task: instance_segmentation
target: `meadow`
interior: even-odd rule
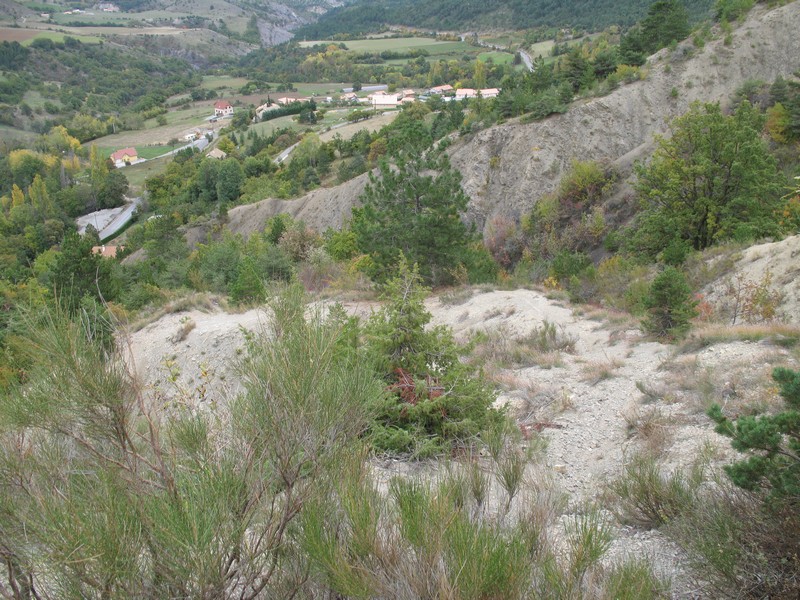
[[[508,52],[492,51],[480,53],[477,58],[484,62],[492,61],[495,64],[508,64],[513,63],[514,55]]]
[[[385,51],[404,52],[421,49],[428,51],[432,55],[439,55],[456,54],[474,51],[474,47],[464,42],[443,41],[432,38],[414,37],[406,38],[373,38],[341,42],[326,40],[300,42],[301,47],[308,47],[318,44],[334,44],[343,43],[348,50],[367,53],[380,53]]]
[[[100,37],[93,35],[75,34],[71,32],[31,29],[16,28],[10,27],[0,27],[0,41],[18,42],[24,46],[29,46],[36,39],[49,39],[55,42],[63,42],[65,37],[73,37],[86,44],[99,43],[102,41]]]

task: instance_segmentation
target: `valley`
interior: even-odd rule
[[[11,598],[510,598],[794,598],[800,589],[797,410],[800,394],[800,3],[743,0],[598,3],[500,0],[422,5],[414,0],[324,0],[70,3],[0,2],[0,465],[1,596]]]

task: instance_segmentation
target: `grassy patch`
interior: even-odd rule
[[[605,380],[610,379],[616,376],[616,370],[623,366],[623,361],[616,359],[607,359],[604,361],[594,361],[587,364],[583,367],[581,379],[593,386]]]
[[[173,149],[169,146],[165,145],[163,146],[154,146],[136,147],[137,155],[141,158],[152,159],[162,155]],[[107,158],[115,151],[120,148],[114,147],[104,147],[98,146],[97,151],[100,156]]]
[[[123,172],[129,182],[132,194],[140,194],[144,188],[144,183],[146,178],[162,173],[166,167],[167,163],[173,158],[171,157],[162,158],[151,160],[124,168]]]
[[[742,341],[756,342],[767,341],[780,347],[791,348],[798,346],[800,342],[800,327],[786,324],[772,324],[738,325],[734,326],[714,324],[706,326],[693,330],[691,334],[679,347],[679,352],[686,353],[692,353],[715,344]]]
[[[516,338],[504,324],[493,330],[476,333],[473,339],[474,349],[471,357],[486,366],[490,372],[499,369],[538,366],[548,368],[562,365],[561,352],[574,353],[577,337],[567,333],[563,327],[559,327],[545,320],[540,327],[535,327],[525,336]]]
[[[297,131],[301,129],[292,116],[287,116],[254,124],[249,127],[247,131],[252,131],[260,135],[269,135],[277,129],[286,128]]]
[[[493,51],[489,52],[484,52],[478,55],[478,59],[484,62],[492,61],[495,64],[510,64],[512,61],[513,63],[514,55],[506,52]]]
[[[343,42],[347,49],[355,52],[380,53],[384,51],[405,52],[418,49],[424,49],[432,55],[462,54],[466,52],[474,52],[474,47],[462,42],[443,41],[432,38],[410,37],[408,38],[384,38],[355,40]],[[309,47],[319,44],[338,44],[339,42],[327,40],[299,42],[301,47]]]
[[[656,459],[646,455],[638,455],[625,465],[622,476],[610,484],[610,489],[616,500],[614,511],[621,522],[648,528],[656,528],[667,524],[693,508],[699,487],[703,481],[703,470],[698,466],[689,473],[679,469],[668,475],[663,474]]]
[[[30,142],[34,140],[39,136],[36,133],[19,129],[2,124],[0,124],[0,137],[5,141],[15,140],[14,139],[26,142]]]
[[[245,85],[248,81],[248,79],[243,77],[234,77],[223,75],[212,75],[210,76],[204,76],[201,85],[202,88],[211,90],[228,89],[238,89]]]

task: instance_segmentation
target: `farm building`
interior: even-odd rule
[[[228,101],[220,100],[214,103],[215,117],[224,117],[229,116],[233,114],[233,107]]]
[[[476,90],[468,88],[464,88],[456,90],[455,97],[456,100],[461,100],[480,97],[485,99],[497,97],[499,94],[499,89],[495,88],[489,88]]]

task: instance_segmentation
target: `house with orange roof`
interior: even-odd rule
[[[139,162],[138,154],[135,148],[129,147],[117,151],[111,154],[110,158],[114,163],[114,165],[118,168],[133,164]]]
[[[229,116],[233,115],[233,107],[228,101],[224,100],[219,100],[214,104],[215,116],[217,118]]]

